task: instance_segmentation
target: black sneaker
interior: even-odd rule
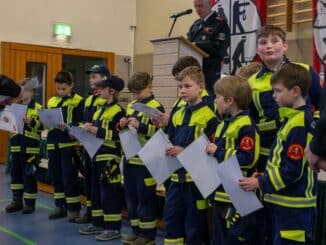
[[[11,203],[5,208],[6,212],[10,213],[19,211],[23,209],[23,205],[22,202],[13,201],[12,203]]]
[[[91,214],[86,212],[82,217],[79,217],[75,218],[74,223],[83,224],[92,222],[91,221]]]
[[[35,210],[35,206],[33,206],[25,205],[22,210],[22,213],[25,214],[30,214],[34,212]]]
[[[67,212],[65,208],[63,207],[56,207],[54,210],[49,213],[49,217],[47,218],[51,219],[55,219],[62,218],[67,216]]]

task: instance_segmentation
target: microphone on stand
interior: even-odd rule
[[[187,15],[192,13],[192,9],[187,9],[187,10],[177,13],[169,17],[172,18],[176,18],[180,17],[184,15]]]
[[[176,21],[178,17],[180,17],[184,15],[187,15],[192,13],[192,9],[188,9],[188,10],[183,11],[175,14],[169,17],[173,19],[173,22],[169,32],[168,37],[170,37]]]

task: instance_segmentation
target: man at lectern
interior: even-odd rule
[[[230,43],[230,30],[226,20],[224,16],[222,16],[216,12],[211,10],[212,7],[211,0],[193,0],[195,10],[200,18],[194,22],[187,34],[188,39],[204,51],[209,54],[209,57],[203,59],[203,69],[205,77],[206,87],[210,95],[214,96],[213,86],[215,82],[219,79],[223,58],[226,54],[227,49]]]

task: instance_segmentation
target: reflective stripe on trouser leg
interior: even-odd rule
[[[91,175],[92,173],[91,182],[91,200],[92,204],[91,208],[92,212],[92,224],[96,226],[103,226],[104,222],[102,206],[101,199],[100,175],[100,169],[99,165],[95,162],[93,162],[92,164],[92,168]]]
[[[65,147],[67,148],[63,148],[59,149],[62,165],[62,180],[65,194],[66,198],[67,210],[70,211],[79,211],[81,207],[80,204],[80,195],[78,181],[78,171],[76,165],[74,165],[73,160],[73,147]]]
[[[104,215],[104,223],[105,229],[112,230],[120,230],[121,226],[121,217],[122,207],[121,198],[122,193],[121,182],[113,183],[109,183],[111,182],[107,180],[103,180],[100,184],[101,188],[101,199],[102,207]],[[97,164],[103,164],[98,162],[97,162]]]
[[[207,231],[207,209],[202,209],[201,200],[202,198],[198,190],[193,183],[179,183],[171,182],[167,195],[166,200],[164,211],[164,220],[166,227],[166,240],[185,238],[185,242],[188,244],[200,244],[205,243],[208,238]]]
[[[58,207],[64,207],[66,206],[65,199],[65,195],[62,180],[62,164],[59,150],[58,149],[54,149],[52,150],[48,150],[48,160],[49,174],[51,182],[54,187],[54,197],[55,205]]]

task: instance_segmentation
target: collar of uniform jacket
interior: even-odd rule
[[[256,77],[257,79],[264,75],[265,73],[272,72],[272,73],[275,72],[271,70],[263,63],[262,62],[262,67],[260,71],[257,73]],[[285,56],[284,55],[281,66],[279,67],[281,67],[286,64],[290,63],[289,59]]]
[[[139,101],[141,103],[145,104],[153,99],[154,99],[154,95],[153,94]]]
[[[185,106],[185,110],[189,110],[193,112],[194,111],[200,108],[204,105],[206,104],[204,103],[206,102],[202,101],[201,102],[195,105],[192,105],[188,104]]]
[[[299,113],[305,110],[306,108],[305,104],[304,106],[302,106],[298,108],[294,109],[295,108],[281,107],[279,109],[279,113],[281,120],[286,120],[293,117]]]
[[[240,116],[245,115],[249,115],[249,111],[247,110],[242,110],[244,111],[240,111],[239,113],[232,117],[226,118],[225,121],[231,122],[235,120]]]

